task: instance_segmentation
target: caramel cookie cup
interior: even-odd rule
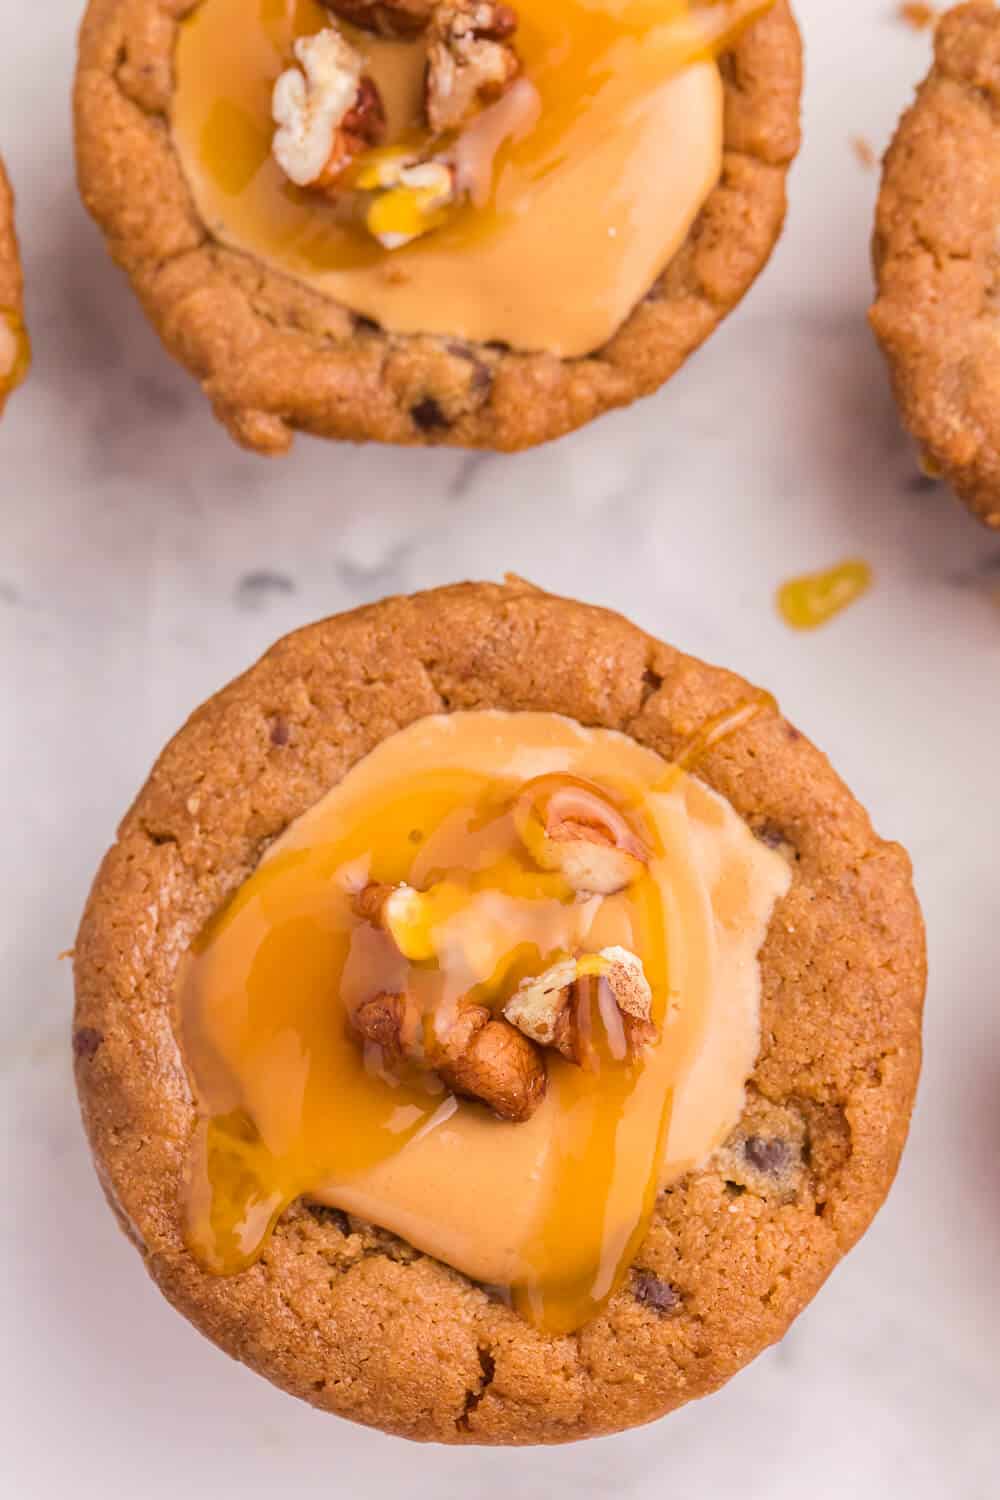
[[[927,472],[946,481],[975,516],[990,527],[1000,527],[1000,347],[997,340],[996,204],[1000,193],[1000,10],[988,2],[959,5],[940,19],[935,35],[933,67],[901,121],[885,161],[873,240],[878,294],[869,318],[886,360],[903,424],[918,442]]]
[[[268,455],[287,451],[295,430],[338,439],[517,450],[552,439],[662,386],[740,300],[764,266],[782,229],[787,172],[798,148],[802,48],[788,0],[777,0],[720,61],[725,94],[722,172],[682,246],[608,342],[584,356],[571,358],[443,336],[392,333],[250,255],[226,247],[201,220],[168,127],[177,80],[173,64],[179,29],[196,0],[90,0],[82,31],[74,102],[80,193],[169,351],[199,379],[218,416],[239,443]]]
[[[511,581],[503,586],[468,584],[382,602],[305,628],[279,642],[251,669],[201,707],[164,751],[121,826],[91,892],[76,948],[75,1060],[79,1093],[100,1179],[113,1210],[163,1294],[209,1338],[279,1386],[324,1410],[413,1439],[454,1443],[520,1444],[565,1442],[642,1424],[715,1389],[783,1333],[868,1225],[891,1185],[906,1134],[919,1068],[924,966],[923,927],[904,850],[875,836],[868,818],[818,750],[743,680],[654,640],[618,616]],[[741,1118],[722,1149],[659,1196],[630,1272],[600,1314],[569,1335],[542,1332],[482,1286],[384,1230],[330,1207],[298,1201],[283,1213],[261,1258],[237,1275],[208,1275],[187,1247],[181,1213],[196,1110],[174,1029],[172,1000],[183,955],[206,922],[254,871],[270,844],[392,734],[428,716],[484,709],[549,712],[620,733],[669,760],[682,760],[790,865],[790,883],[773,914],[761,952],[760,1044]],[[727,734],[704,732],[729,715]],[[748,700],[765,707],[732,716]]]
[[[30,361],[30,348],[23,320],[23,277],[14,220],[14,197],[3,163],[0,158],[0,417],[3,413],[8,398],[25,377]]]

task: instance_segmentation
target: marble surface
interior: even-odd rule
[[[897,425],[864,316],[870,285],[866,249],[877,177],[851,149],[856,134],[881,149],[928,56],[929,41],[898,23],[889,0],[799,0],[810,55],[805,148],[793,178],[789,228],[770,269],[740,311],[664,393],[559,445],[518,458],[351,450],[300,440],[289,460],[269,464],[233,449],[189,380],[162,355],[74,196],[67,100],[79,0],[7,4],[0,7],[0,138],[19,192],[37,367],[0,432],[5,824],[2,1042],[0,1060],[5,1213],[0,1245],[0,1319],[8,1342],[0,1395],[0,1491],[11,1496],[220,1500],[294,1492],[441,1500],[668,1494],[746,1500],[951,1496],[974,1500],[996,1495],[1000,1096],[996,750],[1000,740],[1000,540],[969,520],[942,490],[923,481]],[[67,1050],[71,975],[57,954],[71,945],[88,882],[120,816],[162,742],[196,703],[292,626],[387,593],[509,570],[624,611],[682,646],[764,680],[868,802],[880,830],[910,845],[928,921],[932,967],[925,1072],[909,1150],[893,1195],[870,1233],[783,1342],[719,1395],[642,1432],[570,1449],[523,1452],[421,1450],[318,1415],[277,1393],[203,1342],[160,1300],[102,1203],[77,1121]],[[783,577],[855,554],[869,559],[878,578],[871,595],[817,635],[792,635],[776,617],[772,594]]]

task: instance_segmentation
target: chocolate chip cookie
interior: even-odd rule
[[[23,319],[23,278],[14,220],[14,197],[3,163],[0,158],[0,416],[9,396],[26,374],[30,355]]]
[[[721,60],[724,89],[724,145],[721,175],[680,249],[608,342],[581,357],[565,358],[499,344],[419,333],[395,334],[248,254],[226,247],[199,214],[168,129],[175,90],[174,56],[181,24],[196,10],[196,0],[90,0],[82,30],[75,102],[78,173],[83,198],[167,347],[199,380],[217,415],[239,443],[265,454],[285,452],[296,429],[331,438],[517,450],[563,435],[608,410],[652,392],[671,376],[743,296],[765,264],[783,226],[786,175],[798,148],[802,50],[788,0],[777,0]]]
[[[940,20],[935,34],[934,65],[900,124],[886,158],[873,240],[878,297],[870,313],[871,323],[886,358],[903,422],[919,444],[928,472],[947,481],[976,517],[989,526],[1000,527],[1000,344],[997,337],[998,278],[996,205],[1000,191],[1000,9],[978,0],[950,11]]]
[[[202,706],[164,751],[124,821],[95,881],[77,942],[74,1054],[82,1108],[102,1185],[115,1214],[165,1296],[215,1343],[285,1389],[325,1410],[414,1439],[455,1443],[516,1444],[571,1441],[644,1423],[718,1387],[785,1330],[870,1222],[890,1187],[904,1142],[919,1071],[924,935],[905,851],[876,837],[868,818],[818,749],[737,676],[683,655],[612,614],[510,581],[504,586],[469,584],[382,602],[308,627],[279,642],[253,668]],[[490,1291],[380,1228],[330,1207],[299,1201],[280,1217],[266,1251],[246,1271],[219,1277],[202,1271],[184,1241],[181,1204],[196,1108],[174,1030],[171,999],[184,952],[208,919],[251,873],[270,844],[385,738],[426,716],[480,708],[549,711],[625,734],[671,761],[701,743],[696,771],[790,867],[792,883],[774,911],[762,953],[761,1043],[739,1125],[720,1150],[662,1193],[627,1279],[600,1314],[570,1335],[541,1332]],[[732,721],[726,736],[704,732],[749,696],[767,708]]]

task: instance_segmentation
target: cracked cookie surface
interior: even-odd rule
[[[902,120],[885,161],[874,239],[877,298],[869,318],[885,355],[903,422],[920,445],[928,471],[945,479],[980,520],[1000,528],[1000,255],[998,251],[996,206],[1000,193],[1000,9],[979,0],[952,10],[937,24],[934,65]]]
[[[165,1296],[220,1346],[287,1390],[331,1412],[414,1439],[507,1444],[568,1441],[643,1423],[716,1388],[782,1333],[869,1223],[890,1185],[906,1133],[919,1066],[924,957],[922,925],[904,850],[884,842],[821,754],[776,712],[759,714],[707,752],[696,772],[768,840],[778,837],[794,851],[792,887],[776,909],[762,954],[762,1042],[740,1126],[718,1154],[662,1195],[629,1279],[601,1315],[569,1337],[539,1333],[480,1286],[394,1237],[335,1210],[298,1203],[282,1217],[260,1262],[226,1279],[201,1272],[182,1241],[182,1185],[195,1110],[171,1023],[171,1000],[179,960],[208,917],[250,873],[269,844],[381,740],[426,714],[485,707],[560,712],[588,725],[621,730],[670,759],[709,718],[747,699],[747,683],[657,642],[618,616],[512,582],[502,586],[469,584],[384,602],[299,630],[200,708],[165,750],[124,821],[94,885],[76,947],[75,1065],[86,1124],[106,1196]]]
[[[1,158],[0,160],[0,315],[5,321],[5,327],[0,330],[0,357],[6,366],[7,343],[10,339],[21,336],[23,313],[23,278],[18,244],[15,230],[13,193]],[[11,388],[0,372],[0,416],[2,416]]]
[[[172,59],[178,25],[197,0],[90,0],[82,30],[75,100],[78,172],[82,196],[166,346],[200,381],[220,418],[238,442],[263,453],[285,452],[296,429],[332,438],[517,450],[563,435],[607,410],[653,392],[671,376],[743,296],[768,259],[784,220],[786,175],[797,149],[802,48],[787,0],[779,0],[720,63],[725,87],[725,147],[721,177],[682,248],[612,340],[587,358],[568,359],[434,337],[392,335],[250,257],[217,244],[197,214],[166,127],[173,87]]]

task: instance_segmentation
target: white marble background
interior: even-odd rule
[[[338,448],[300,439],[291,459],[270,464],[233,449],[186,376],[166,361],[79,207],[73,183],[67,98],[80,0],[0,0],[0,138],[19,192],[37,366],[0,432],[0,613],[3,623],[5,841],[0,1129],[5,1146],[0,1311],[7,1349],[0,1393],[0,1494],[78,1500],[240,1500],[295,1492],[431,1500],[678,1495],[694,1500],[996,1496],[997,1347],[1000,1342],[1000,952],[997,867],[1000,721],[1000,543],[919,474],[898,428],[864,317],[870,283],[866,249],[877,177],[854,157],[849,137],[862,133],[880,150],[927,59],[930,43],[895,20],[891,0],[799,0],[809,58],[805,148],[792,181],[790,226],[771,267],[740,312],[661,395],[558,445],[517,459]],[[159,1298],[102,1204],[78,1124],[68,1058],[69,948],[94,865],[161,743],[195,704],[292,626],[386,593],[508,570],[628,612],[650,630],[767,683],[867,801],[881,830],[910,845],[928,921],[932,967],[925,1074],[908,1154],[893,1196],[870,1233],[782,1344],[717,1396],[636,1434],[558,1451],[488,1452],[418,1449],[319,1415],[280,1395],[197,1337]],[[820,634],[795,636],[775,616],[772,593],[782,578],[857,553],[873,562],[878,583],[869,597]]]

